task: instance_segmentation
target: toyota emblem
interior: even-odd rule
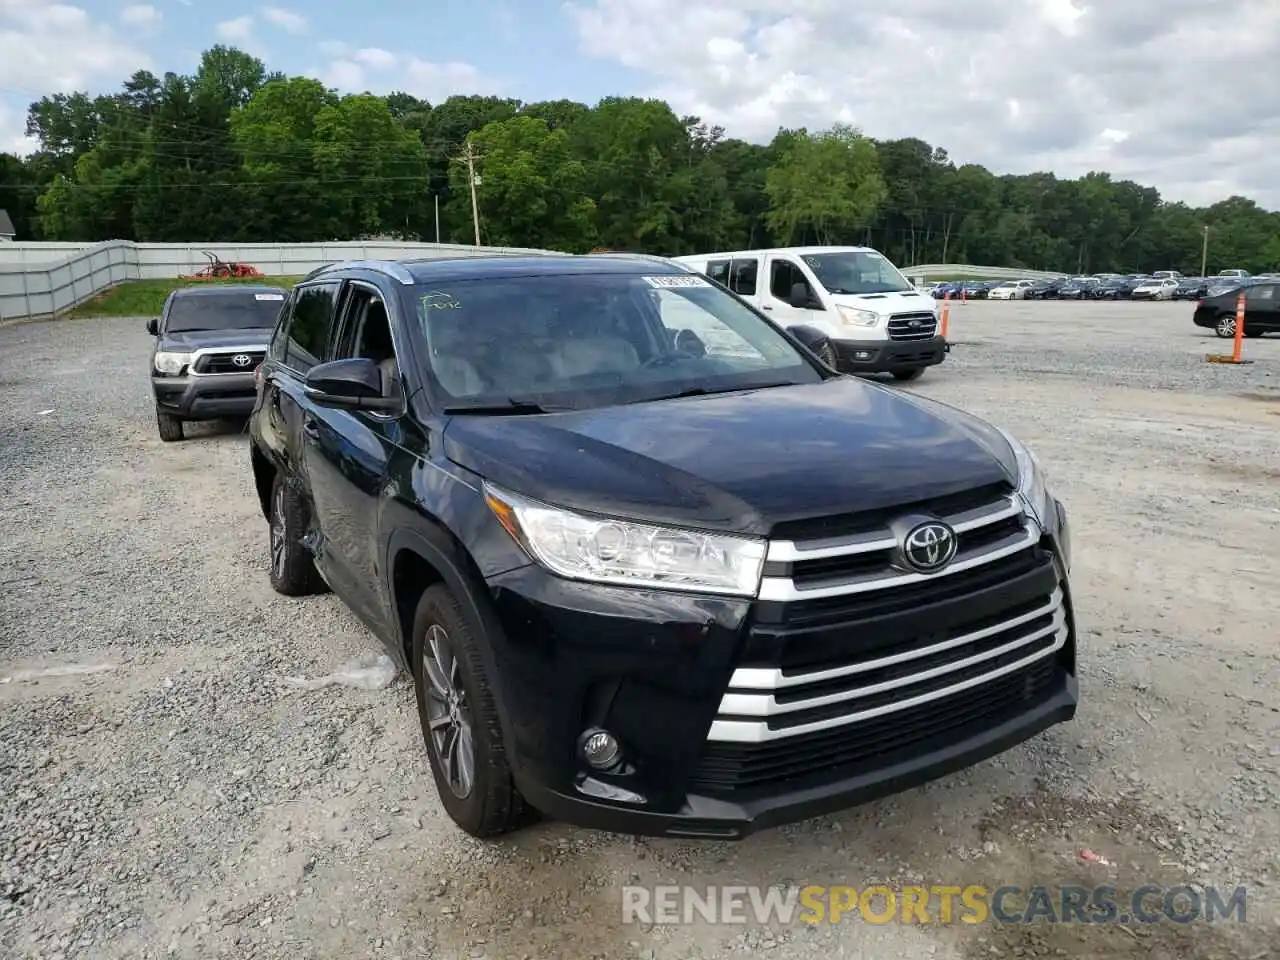
[[[908,531],[901,543],[901,556],[906,565],[920,573],[935,573],[946,567],[955,557],[958,547],[958,541],[954,530],[946,524],[939,521],[926,521],[918,524]]]
[[[231,362],[235,367],[244,368],[250,366],[252,362],[252,358],[249,355],[243,354],[234,355]]]

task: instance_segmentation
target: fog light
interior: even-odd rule
[[[615,737],[607,731],[596,729],[592,729],[585,732],[579,740],[579,751],[588,764],[597,769],[604,770],[613,766],[618,760],[620,753],[620,747]]]

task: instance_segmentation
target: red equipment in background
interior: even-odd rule
[[[179,279],[188,280],[209,280],[218,279],[263,277],[263,273],[251,265],[238,262],[226,263],[212,253],[203,250],[203,254],[209,261],[209,265],[196,273],[189,275],[182,275]]]

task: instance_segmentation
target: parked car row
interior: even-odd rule
[[[1197,300],[1261,282],[1270,282],[1277,278],[1272,275],[1242,276],[1235,273],[1209,277],[1183,277],[1171,271],[1158,271],[1152,274],[1102,275],[994,281],[961,281],[943,282],[928,286],[928,292],[936,299],[943,299],[949,295],[953,299],[977,300],[1046,299],[1081,300]]]

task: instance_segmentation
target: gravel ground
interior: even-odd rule
[[[1202,357],[1230,346],[1190,326],[1188,304],[974,303],[952,308],[953,354],[911,388],[971,409],[1014,430],[1037,450],[1074,517],[1083,701],[1078,719],[965,772],[890,799],[732,844],[634,840],[545,823],[487,845],[462,836],[439,811],[406,679],[382,691],[288,689],[280,676],[325,674],[377,647],[335,597],[290,600],[271,593],[266,578],[266,529],[251,492],[245,441],[236,425],[203,427],[181,445],[157,441],[144,370],[147,342],[141,320],[74,321],[0,328],[0,681],[0,797],[0,957],[471,958],[716,958],[763,950],[778,958],[964,958],[1006,956],[1272,958],[1280,941],[1280,657],[1274,616],[1280,513],[1280,336],[1246,341],[1247,367],[1209,365]],[[646,926],[622,923],[620,886],[627,883],[872,884],[1212,884],[1248,887],[1247,923],[1161,923],[1150,927],[1035,925]],[[99,671],[34,679],[28,672],[72,665]]]

